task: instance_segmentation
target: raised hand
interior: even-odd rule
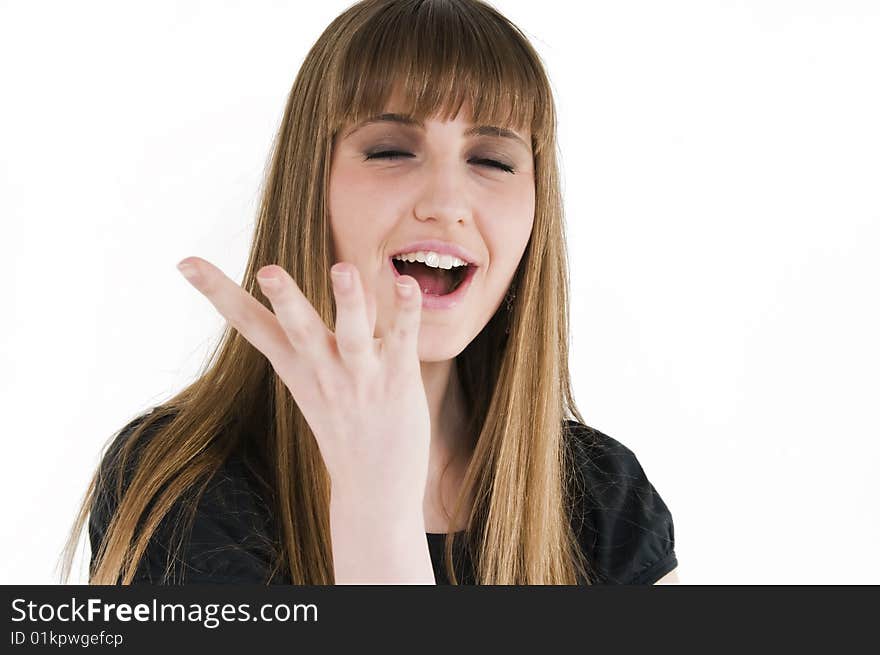
[[[392,328],[379,339],[372,336],[363,287],[356,266],[341,261],[331,268],[337,310],[336,331],[331,333],[286,270],[274,264],[259,269],[257,280],[274,309],[273,313],[208,261],[191,256],[178,265],[186,277],[249,342],[265,355],[292,395],[313,432],[331,479],[333,502],[344,501],[347,507],[357,506],[359,516],[366,519],[421,514],[427,474],[430,433],[430,420],[417,349],[422,300],[418,282],[411,276],[399,277]]]

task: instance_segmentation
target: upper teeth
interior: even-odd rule
[[[443,254],[444,255],[431,251],[416,251],[418,252],[406,253],[394,256],[393,259],[411,262],[417,261],[425,264],[426,266],[447,269],[460,266],[468,266],[466,262],[454,256]]]

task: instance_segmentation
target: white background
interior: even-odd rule
[[[545,61],[556,96],[572,269],[572,366],[577,400],[587,422],[630,447],[673,512],[681,581],[685,583],[880,583],[876,557],[880,525],[877,487],[880,380],[880,256],[880,3],[847,1],[544,2],[499,0],[494,5],[525,30]],[[1,583],[55,583],[57,558],[103,444],[129,419],[172,395],[191,379],[223,326],[222,317],[174,268],[185,256],[204,256],[240,282],[265,163],[290,87],[307,50],[347,2],[17,2],[0,3],[0,217],[2,465]],[[85,582],[86,539],[72,581]]]

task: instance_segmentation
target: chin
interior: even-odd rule
[[[419,338],[418,351],[419,360],[423,363],[447,361],[456,358],[467,346],[469,342],[463,335],[457,334],[453,335],[443,334],[441,330],[426,330],[423,325]],[[428,333],[435,332],[435,334]]]

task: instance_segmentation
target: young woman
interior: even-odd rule
[[[92,549],[90,583],[170,582],[547,584],[654,583],[676,568],[672,516],[628,448],[584,423],[571,395],[568,366],[567,256],[556,157],[555,112],[551,90],[539,58],[521,31],[490,6],[477,0],[365,0],[350,7],[330,24],[308,54],[291,90],[273,153],[247,267],[241,287],[205,259],[187,257],[180,270],[229,322],[223,338],[197,381],[121,430],[103,456],[68,542],[64,579],[87,515]]]

